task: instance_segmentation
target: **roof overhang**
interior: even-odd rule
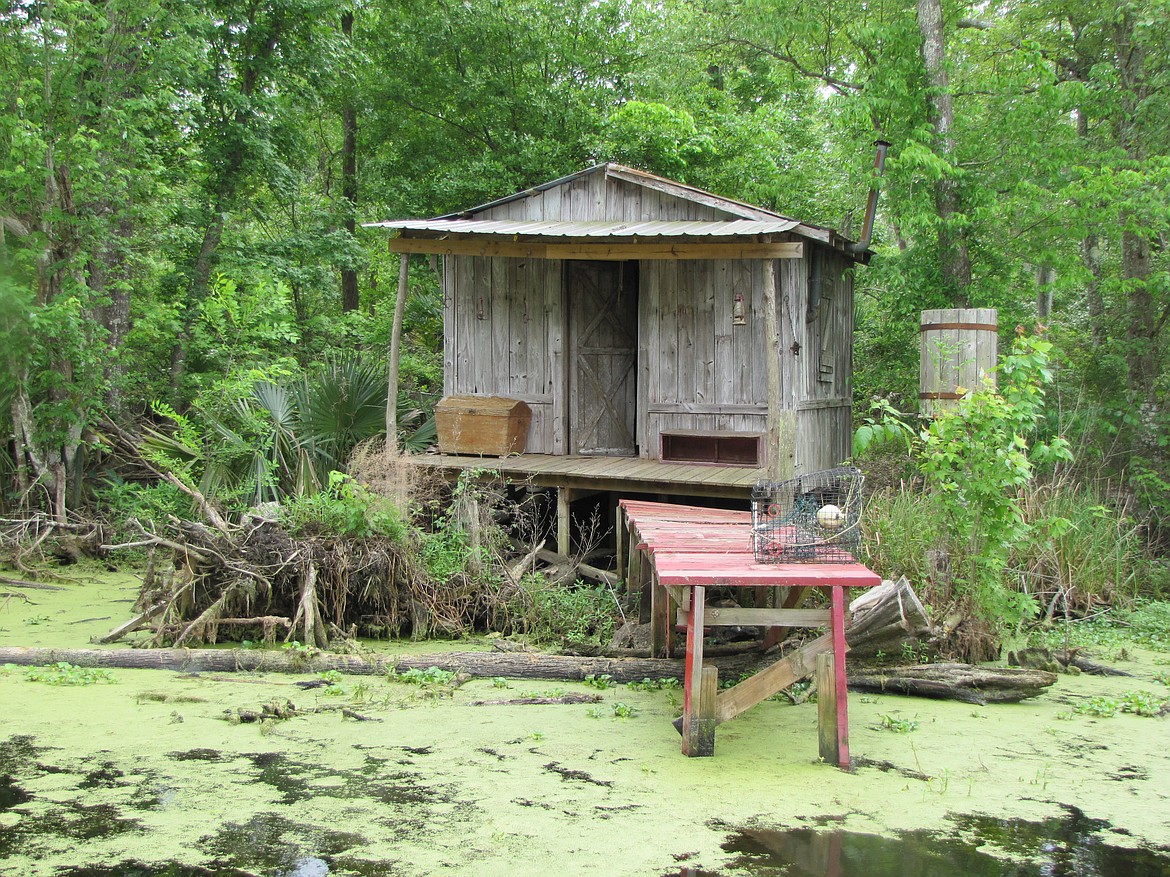
[[[631,259],[762,259],[799,258],[804,254],[801,241],[773,240],[774,235],[784,235],[800,224],[788,218],[703,221],[655,221],[637,222],[440,219],[373,222],[367,226],[400,231],[400,235],[388,242],[392,252],[560,259],[622,260]]]

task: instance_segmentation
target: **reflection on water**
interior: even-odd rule
[[[984,816],[966,816],[953,818],[959,832],[952,836],[921,831],[890,837],[842,831],[744,829],[731,836],[722,848],[733,855],[728,872],[756,877],[1170,877],[1170,852],[1117,847],[1103,842],[1098,834],[1109,826],[1101,821],[1088,819],[1080,811],[1070,807],[1065,816],[1037,822],[996,819]],[[684,867],[681,877],[720,877],[719,873]],[[990,846],[1021,860],[1011,861],[996,857],[980,848]]]

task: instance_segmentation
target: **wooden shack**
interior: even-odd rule
[[[441,254],[444,301],[444,394],[504,397],[525,402],[532,411],[524,454],[491,461],[502,473],[560,490],[561,546],[567,545],[569,502],[587,492],[684,497],[745,497],[770,461],[797,473],[835,466],[850,455],[853,304],[852,266],[868,260],[869,252],[829,230],[624,166],[606,163],[453,215],[373,224],[399,232],[390,242],[392,252]],[[779,397],[774,403],[796,425],[776,447],[768,447],[768,356],[779,358]],[[483,460],[443,454],[426,461],[450,469],[483,466]],[[769,344],[764,308],[769,283],[775,296],[776,344]]]

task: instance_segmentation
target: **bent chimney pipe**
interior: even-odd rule
[[[869,193],[861,239],[849,245],[846,250],[852,254],[860,254],[865,252],[871,243],[879,193],[877,185],[877,179],[882,177],[889,143],[883,140],[876,140],[875,145],[876,149],[874,169],[875,173],[875,178]]]

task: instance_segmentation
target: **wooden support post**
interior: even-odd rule
[[[682,752],[689,757],[710,756],[714,755],[714,740],[715,724],[714,707],[717,673],[715,668],[703,668],[703,647],[705,596],[705,586],[695,586],[692,591],[688,616],[685,667]],[[712,702],[706,705],[703,698],[707,698]]]
[[[670,650],[670,629],[674,621],[671,609],[671,597],[665,588],[659,584],[657,574],[651,565],[650,579],[651,605],[650,615],[651,633],[651,657],[668,657]]]
[[[637,561],[639,596],[639,624],[650,623],[652,616],[652,604],[653,576],[650,568],[651,564],[647,555],[644,551],[637,551]]]
[[[767,451],[766,463],[768,478],[773,481],[781,480],[782,465],[781,460],[779,412],[783,404],[780,363],[780,339],[777,307],[775,262],[768,260],[763,263],[764,348],[767,401],[767,417],[766,421]]]
[[[837,726],[837,707],[835,665],[834,656],[827,652],[817,655],[815,676],[817,689],[819,756],[824,763],[836,765],[840,764],[840,756]]]
[[[557,492],[557,552],[563,556],[569,557],[571,553],[570,539],[571,517],[571,487],[558,487]]]
[[[615,511],[616,570],[619,576],[625,574],[625,538],[627,530],[627,524],[624,510],[619,505]],[[632,599],[632,591],[627,577],[626,585],[627,597]]]
[[[847,682],[845,660],[847,648],[845,636],[845,588],[838,586],[831,586],[832,635],[833,641],[837,737],[838,743],[838,765],[844,769],[849,769],[851,765],[848,736],[847,691]]]

